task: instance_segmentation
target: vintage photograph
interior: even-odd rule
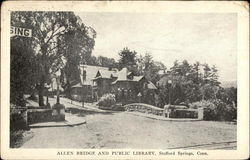
[[[11,11],[10,16],[10,122],[9,147],[23,149],[78,148],[83,149],[160,149],[169,150],[174,149],[193,150],[237,150],[237,144],[237,13],[203,13],[121,12],[90,12],[46,11]]]

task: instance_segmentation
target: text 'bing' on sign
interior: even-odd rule
[[[33,30],[24,28],[16,27],[11,26],[10,34],[13,36],[15,35],[27,37],[32,37],[32,31]]]

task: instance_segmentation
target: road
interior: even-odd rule
[[[85,119],[87,123],[79,126],[70,127],[38,128],[31,129],[34,135],[32,138],[23,144],[22,148],[98,148],[105,148],[109,149],[116,148],[116,149],[123,148],[136,148],[153,149],[184,148],[188,146],[193,149],[198,145],[198,148],[207,149],[213,149],[211,143],[222,143],[230,141],[234,144],[229,147],[231,149],[235,149],[236,131],[236,125],[229,124],[221,122],[196,121],[194,122],[183,122],[165,121],[155,120],[130,114],[126,112],[119,112],[113,113],[105,112],[101,112],[97,110],[92,110],[88,108],[83,109],[78,106],[64,102],[66,107],[73,114]]]

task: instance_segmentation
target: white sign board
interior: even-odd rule
[[[13,36],[14,35],[22,36],[27,37],[32,37],[32,31],[33,30],[24,28],[16,27],[11,26],[10,34]]]

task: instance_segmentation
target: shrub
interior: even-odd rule
[[[99,100],[97,104],[102,107],[108,108],[112,109],[112,104],[113,106],[116,102],[115,95],[113,94],[104,94]]]
[[[194,108],[195,109],[203,107],[204,109],[204,120],[208,120],[223,121],[231,121],[237,118],[236,115],[237,115],[237,111],[234,107],[233,109],[233,105],[227,104],[222,101],[223,100],[218,99],[214,99],[212,100],[207,100],[195,102],[191,104],[190,103],[190,108]]]
[[[20,147],[21,144],[23,140],[23,135],[24,131],[29,129],[27,124],[25,120],[25,114],[26,110],[24,109],[18,109],[16,105],[11,104],[10,111],[10,146],[11,148]]]
[[[25,114],[26,110],[22,109],[23,110],[17,109],[17,107],[12,104],[11,103],[10,114],[10,129],[11,131],[14,130],[12,131],[16,130],[14,131],[19,130],[24,130],[28,129],[28,127],[26,123],[25,116]]]

